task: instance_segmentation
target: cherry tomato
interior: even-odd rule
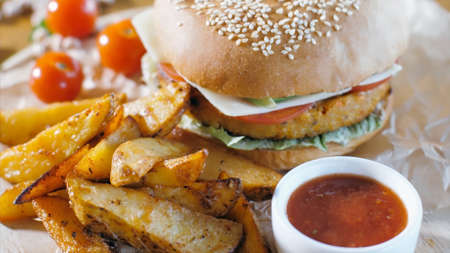
[[[311,108],[313,104],[312,103],[288,108],[267,113],[261,114],[243,116],[235,117],[243,121],[251,123],[268,124],[279,124],[285,122],[294,118]]]
[[[95,23],[98,13],[96,0],[50,0],[47,6],[47,11],[46,24],[52,32],[60,34],[64,36],[71,36],[81,38],[91,35],[95,28]]]
[[[128,75],[134,74],[140,70],[142,56],[144,55],[146,51],[130,20],[127,19],[111,25],[105,28],[97,37],[97,47],[100,53],[101,61],[103,65],[114,70],[114,71]]]
[[[377,82],[371,84],[356,86],[352,88],[351,92],[358,92],[367,91],[371,89],[375,88],[384,83],[388,81],[391,77],[387,77],[389,78],[386,78]]]
[[[47,103],[73,100],[79,94],[84,77],[81,66],[78,62],[66,54],[61,52],[47,52],[37,60],[32,70],[31,74],[30,85],[31,89],[39,99]]]
[[[167,63],[160,63],[159,66],[159,68],[162,73],[165,77],[174,81],[183,82],[185,82],[184,78],[179,75],[173,67],[173,66]]]

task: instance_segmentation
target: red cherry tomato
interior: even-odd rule
[[[36,62],[31,72],[30,87],[39,99],[47,103],[73,100],[79,94],[84,77],[81,66],[78,62],[66,54],[59,52],[48,52],[41,56]]]
[[[100,55],[102,64],[107,67],[112,69],[117,72],[129,75],[139,72],[141,64],[141,59],[146,51],[132,24],[130,20],[127,19],[111,25],[105,28],[97,37],[97,45]]]
[[[365,85],[356,86],[352,88],[351,92],[358,92],[367,91],[373,89],[382,84],[388,81],[391,77],[387,77],[389,78],[386,78],[377,82],[371,84]]]
[[[81,38],[91,35],[95,28],[95,23],[98,13],[96,0],[50,0],[47,6],[47,11],[46,24],[52,32],[60,34],[64,36],[71,36]]]
[[[288,121],[296,117],[302,113],[308,110],[312,107],[312,103],[303,105],[288,108],[267,113],[261,114],[243,116],[235,117],[243,121],[251,123],[268,124],[280,124],[284,122]]]

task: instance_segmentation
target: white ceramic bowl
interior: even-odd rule
[[[300,253],[304,252],[313,253],[317,252],[346,253],[412,253],[415,249],[421,225],[423,211],[421,201],[417,192],[408,180],[395,170],[382,164],[366,159],[351,157],[338,156],[336,157],[329,157],[307,162],[293,169],[282,178],[275,191],[272,201],[272,226],[277,247],[279,253]],[[406,226],[403,231],[391,239],[382,243],[373,246],[354,248],[334,246],[323,243],[306,236],[295,228],[289,221],[287,215],[287,204],[290,197],[295,190],[301,185],[315,178],[330,174],[352,174],[364,176],[374,179],[391,189],[397,194],[404,204],[406,208],[408,217]]]

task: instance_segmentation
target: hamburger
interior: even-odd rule
[[[402,68],[396,62],[408,45],[408,18],[402,10],[406,4],[406,0],[389,1],[379,0],[298,0],[294,1],[270,0],[155,0],[154,6],[136,17],[132,22],[148,51],[144,59],[144,76],[158,69],[164,75],[176,80],[188,82],[193,88],[191,99],[191,113],[184,116],[179,126],[185,130],[217,140],[236,152],[257,162],[276,169],[289,169],[305,161],[325,156],[346,154],[373,137],[385,126],[392,112],[393,94],[389,81]]]

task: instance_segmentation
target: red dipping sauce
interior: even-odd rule
[[[361,176],[346,174],[335,174],[317,178],[302,185],[294,191],[288,202],[287,209],[288,218],[292,225],[301,232],[311,238],[330,245],[346,247],[363,247],[375,245],[386,241],[396,236],[407,226],[407,212],[403,203],[393,191],[375,180]]]

